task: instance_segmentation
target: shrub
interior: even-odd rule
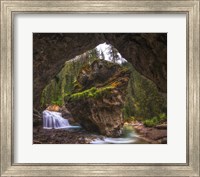
[[[56,100],[51,101],[51,104],[61,106],[63,105],[63,101],[62,97],[60,97]]]
[[[164,113],[159,114],[159,118],[158,116],[160,122],[163,122],[167,120],[167,115]]]
[[[159,116],[151,118],[152,119],[147,119],[143,121],[143,124],[148,127],[153,127],[167,120],[167,117],[165,113],[161,113],[160,115],[159,113]]]
[[[144,125],[148,127],[152,127],[157,125],[156,124],[153,120],[154,119],[148,119],[144,121],[143,120]]]

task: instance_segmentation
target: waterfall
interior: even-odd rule
[[[58,129],[67,128],[71,127],[71,126],[68,121],[68,120],[63,118],[61,113],[52,111],[44,110],[43,113],[43,128],[46,129],[53,129],[51,128]]]

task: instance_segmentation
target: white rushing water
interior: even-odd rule
[[[46,129],[57,129],[72,128],[78,128],[81,126],[71,126],[68,121],[68,120],[63,118],[61,113],[52,111],[44,110],[43,113],[43,128]]]
[[[132,126],[125,126],[124,125],[122,133],[123,132],[121,136],[117,138],[105,137],[97,138],[90,142],[90,144],[133,144],[147,143],[145,142],[141,142],[140,137],[134,130]],[[75,131],[76,129],[80,129],[81,131],[81,126],[73,126],[69,124],[68,120],[63,118],[61,113],[52,111],[44,110],[43,113],[43,128],[46,129],[66,129],[68,130],[73,129],[70,131]]]
[[[99,139],[94,140],[90,143],[93,144],[131,144],[137,141],[135,140],[137,139],[127,138],[104,138],[103,140]]]
[[[101,139],[96,139],[90,142],[92,144],[129,144],[138,143],[136,142],[140,141],[140,136],[136,133],[132,127],[133,126],[124,126],[123,130],[123,134],[121,135],[122,136],[117,138],[105,137]]]

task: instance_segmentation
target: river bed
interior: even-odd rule
[[[64,134],[69,133],[73,133],[75,137],[76,135],[81,136],[81,133],[83,137],[78,137],[78,140],[86,139],[85,143],[96,144],[146,144],[147,142],[143,139],[141,137],[135,130],[132,125],[126,124],[125,123],[122,131],[122,135],[120,137],[114,138],[103,136],[96,133],[88,132],[84,130],[81,126],[74,125],[70,125],[69,121],[68,120],[63,118],[61,113],[47,110],[43,110],[43,131],[40,132],[46,133],[44,132],[49,133],[54,132],[55,128],[57,130],[59,130],[55,132],[59,134],[63,134],[63,138],[67,139]],[[51,131],[45,131],[45,129],[49,130]],[[57,135],[53,137],[57,138]]]
[[[124,125],[122,132],[122,135],[120,137],[114,138],[108,137],[98,138],[90,142],[90,144],[148,144],[148,142],[143,139],[135,130],[132,125]]]
[[[123,129],[123,132],[121,136],[117,138],[106,137],[93,132],[93,133],[86,131],[86,130],[79,126],[72,126],[67,128],[59,129],[45,129],[41,126],[34,127],[33,130],[33,144],[147,144],[148,142],[144,140],[143,140],[142,136],[137,133],[131,125],[125,125]]]

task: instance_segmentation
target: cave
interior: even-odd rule
[[[35,109],[40,110],[40,102],[41,92],[51,79],[55,77],[62,67],[65,62],[85,52],[94,48],[99,44],[104,43],[108,43],[116,47],[123,56],[129,62],[134,66],[137,71],[155,83],[159,91],[166,95],[167,91],[167,33],[33,33],[33,92],[33,104]]]
[[[154,127],[147,130],[157,132],[153,136],[157,138],[156,134],[159,135],[159,143],[166,142],[167,114],[167,33],[34,33],[33,36],[33,124],[35,132],[37,125],[41,126],[41,119],[46,120],[44,129],[48,129],[48,124],[54,129],[54,122],[63,127],[67,128],[74,125],[82,128],[90,133],[94,132],[107,137],[117,138],[123,136],[125,124],[132,127],[136,125],[141,125],[145,127]],[[134,143],[132,138],[130,142]],[[41,132],[46,133],[43,129]],[[107,56],[106,51],[109,53]]]

